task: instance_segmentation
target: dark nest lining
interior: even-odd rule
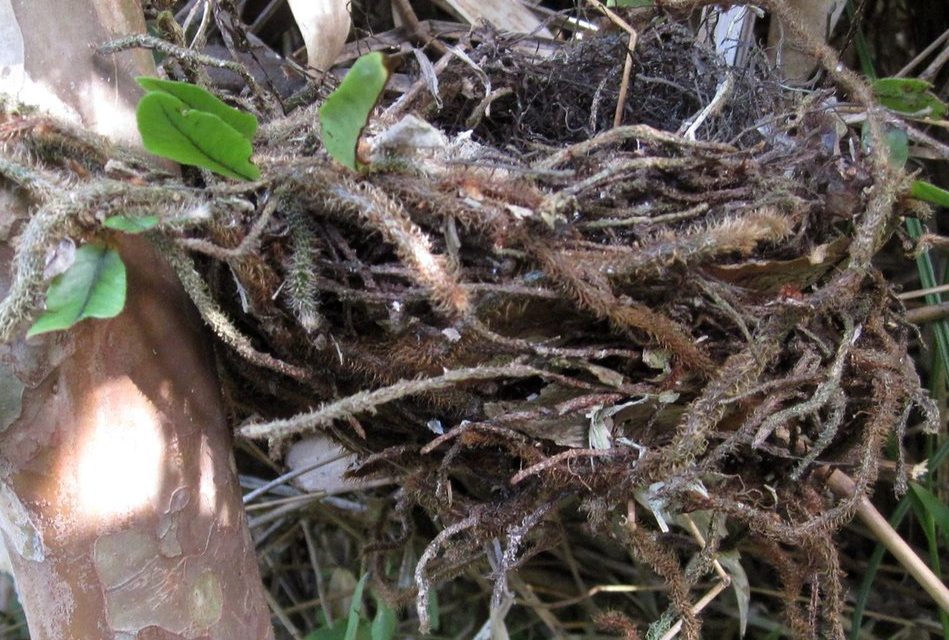
[[[230,184],[188,169],[181,180],[136,168],[133,156],[45,118],[7,111],[2,176],[30,190],[39,207],[20,247],[15,284],[0,313],[5,339],[36,304],[42,285],[35,258],[55,238],[103,236],[101,220],[112,212],[161,215],[164,224],[153,235],[221,342],[218,352],[230,410],[244,437],[269,440],[276,455],[299,436],[325,430],[362,457],[354,476],[395,478],[401,487],[376,515],[365,553],[378,593],[395,603],[415,598],[421,627],[429,625],[426,602],[433,586],[491,558],[492,612],[508,597],[508,573],[543,575],[559,541],[582,538],[625,551],[664,580],[669,623],[681,616],[685,637],[697,638],[701,622],[691,609],[698,588],[710,579],[716,552],[736,546],[774,568],[786,596],[787,623],[797,635],[841,634],[842,585],[833,532],[851,516],[854,500],[834,501],[821,486],[822,469],[833,463],[851,472],[862,496],[875,481],[884,440],[914,417],[935,418],[906,352],[909,332],[887,284],[871,264],[904,207],[904,178],[887,170],[880,156],[865,157],[817,95],[795,103],[764,75],[737,78],[733,95],[697,129],[698,141],[674,133],[714,98],[727,72],[681,27],[665,23],[641,34],[623,127],[611,128],[626,39],[608,35],[536,63],[498,35],[475,34],[467,62],[450,62],[441,79],[443,107],[425,94],[395,108],[388,99],[369,133],[380,133],[413,107],[450,135],[444,149],[390,149],[362,176],[331,163],[320,148],[314,105],[276,118],[273,95],[250,96],[266,122],[254,146],[264,177],[254,184]],[[656,520],[633,495],[667,513],[712,513],[703,550],[689,537],[657,531]],[[387,578],[386,564],[399,556],[415,534],[428,539],[408,587]],[[867,100],[859,82],[845,71],[830,72],[857,100]],[[818,584],[822,596],[810,612],[796,600],[808,584]],[[149,185],[115,179],[118,156]],[[632,628],[628,615],[616,612],[601,618],[614,631]]]
[[[440,79],[440,108],[427,96],[414,107],[450,134],[472,129],[477,139],[497,147],[524,150],[543,145],[560,145],[579,142],[613,126],[629,42],[627,33],[610,33],[564,46],[548,58],[532,61],[530,41],[485,32],[482,41],[469,55],[487,77],[487,81],[472,74],[471,68],[463,62],[451,63]],[[766,61],[761,56],[739,71],[728,68],[709,47],[696,41],[692,30],[679,22],[656,22],[638,38],[621,122],[642,124],[675,132],[711,102],[723,81],[731,74],[733,86],[729,96],[729,108],[702,122],[696,131],[698,139],[728,141],[747,132],[766,114],[780,111],[783,97]],[[486,100],[485,91],[489,88],[494,97]]]

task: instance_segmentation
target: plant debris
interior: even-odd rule
[[[546,612],[523,577],[550,574],[542,559],[569,555],[570,539],[651,569],[667,588],[647,637],[659,638],[679,619],[684,638],[699,638],[702,618],[692,610],[699,591],[715,578],[716,552],[736,548],[772,566],[782,585],[788,626],[798,637],[842,636],[843,588],[834,535],[877,479],[884,442],[913,419],[936,420],[906,351],[911,332],[889,285],[871,263],[910,204],[904,175],[889,169],[881,144],[866,151],[857,134],[839,125],[830,91],[797,98],[782,91],[763,62],[750,66],[715,112],[700,116],[731,73],[686,27],[660,19],[640,33],[622,125],[612,126],[628,38],[606,34],[543,56],[486,28],[472,31],[441,66],[436,90],[419,70],[419,88],[385,98],[363,137],[374,156],[369,171],[357,174],[334,163],[320,146],[316,112],[327,89],[311,87],[310,102],[280,117],[272,114],[286,99],[255,83],[239,103],[255,106],[262,125],[254,143],[261,179],[238,185],[189,168],[178,177],[147,169],[134,156],[42,116],[5,109],[0,176],[28,191],[38,208],[20,240],[14,283],[0,310],[0,334],[8,341],[35,312],[45,250],[63,237],[96,237],[109,215],[159,216],[149,236],[159,245],[220,342],[218,353],[226,396],[239,435],[268,442],[275,457],[307,434],[326,433],[360,457],[355,478],[396,483],[362,547],[375,591],[392,604],[414,601],[423,633],[432,627],[430,598],[436,585],[489,563],[491,620],[503,620],[514,594],[530,608]],[[865,86],[834,63],[827,71],[870,115],[872,141],[882,139]],[[821,485],[828,465],[844,468],[856,480],[856,496],[837,501]],[[633,637],[642,620],[628,610],[599,611],[602,627]],[[165,71],[182,79],[204,60],[166,47]],[[414,534],[428,542],[410,568],[388,570],[409,558]],[[687,514],[704,522],[697,542],[685,520]]]

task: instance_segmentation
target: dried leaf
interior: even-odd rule
[[[308,66],[322,70],[328,69],[333,63],[345,44],[351,27],[351,18],[348,10],[349,0],[288,0],[291,11],[306,45]]]
[[[740,555],[738,551],[734,550],[718,554],[718,559],[729,575],[737,599],[740,627],[740,634],[743,638],[746,632],[751,594],[749,581],[740,561]]]
[[[550,31],[543,26],[543,22],[526,7],[520,3],[509,0],[437,0],[437,4],[471,24],[476,25],[481,22],[487,22],[500,30],[514,32],[535,34],[544,37],[550,37]]]

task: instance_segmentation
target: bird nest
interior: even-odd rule
[[[911,328],[872,260],[909,206],[905,177],[889,168],[881,145],[866,145],[837,119],[829,91],[792,99],[772,82],[763,63],[738,77],[680,26],[666,24],[641,33],[627,93],[619,90],[627,39],[608,35],[540,58],[526,45],[489,32],[473,32],[469,50],[440,69],[440,91],[422,79],[403,95],[386,96],[364,137],[370,170],[356,174],[332,162],[321,148],[315,102],[278,117],[260,110],[264,123],[255,145],[261,180],[234,185],[187,168],[180,177],[145,170],[130,154],[45,117],[7,112],[3,176],[35,190],[43,203],[24,236],[15,280],[35,306],[45,246],[59,237],[102,234],[101,220],[112,212],[159,215],[163,223],[151,234],[215,334],[228,405],[240,437],[268,441],[276,457],[302,437],[324,432],[360,457],[350,476],[398,481],[399,489],[375,515],[366,555],[377,591],[394,603],[416,598],[420,625],[428,629],[432,586],[490,559],[493,615],[505,610],[510,572],[551,551],[565,528],[623,550],[663,578],[669,609],[655,633],[680,618],[688,638],[699,634],[692,592],[718,568],[718,555],[738,541],[775,571],[786,593],[789,625],[801,636],[838,627],[843,592],[833,536],[877,478],[883,444],[915,415],[934,419],[906,349]],[[387,578],[386,563],[405,546],[418,526],[428,541],[406,584]],[[851,73],[828,64],[827,73],[870,114],[871,140],[882,140],[867,89]],[[845,468],[858,486],[855,496],[837,501],[821,484],[833,467]],[[819,616],[808,615],[796,598],[811,579],[820,583]],[[634,623],[619,613],[603,617],[604,626],[629,633]],[[699,540],[667,532],[677,524],[699,533]]]

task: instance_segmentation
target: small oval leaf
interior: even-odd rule
[[[137,216],[115,215],[107,218],[103,221],[103,225],[108,228],[132,234],[140,233],[148,230],[156,226],[160,221],[159,217],[154,215]]]
[[[136,116],[139,130],[145,147],[148,151],[181,163],[201,167],[235,179],[254,180],[260,177],[260,170],[249,161],[253,150],[250,142],[236,130],[216,115],[190,108],[183,101],[167,93],[153,92],[143,97],[139,103]]]
[[[326,100],[320,109],[321,135],[326,150],[335,160],[355,171],[360,166],[356,154],[358,141],[371,113],[383,91],[390,73],[384,55],[378,51],[363,56],[357,60],[340,85]]]
[[[117,251],[102,244],[86,244],[77,250],[74,262],[66,271],[52,280],[47,292],[46,309],[29,330],[26,336],[32,336],[48,332],[67,329],[85,318],[109,318],[117,316],[124,307],[126,295],[126,269]]]
[[[135,79],[146,91],[164,93],[172,96],[180,100],[191,109],[215,115],[234,129],[250,142],[257,131],[258,125],[257,118],[251,114],[231,107],[209,92],[198,86],[188,83],[164,80],[152,77],[141,76]]]

